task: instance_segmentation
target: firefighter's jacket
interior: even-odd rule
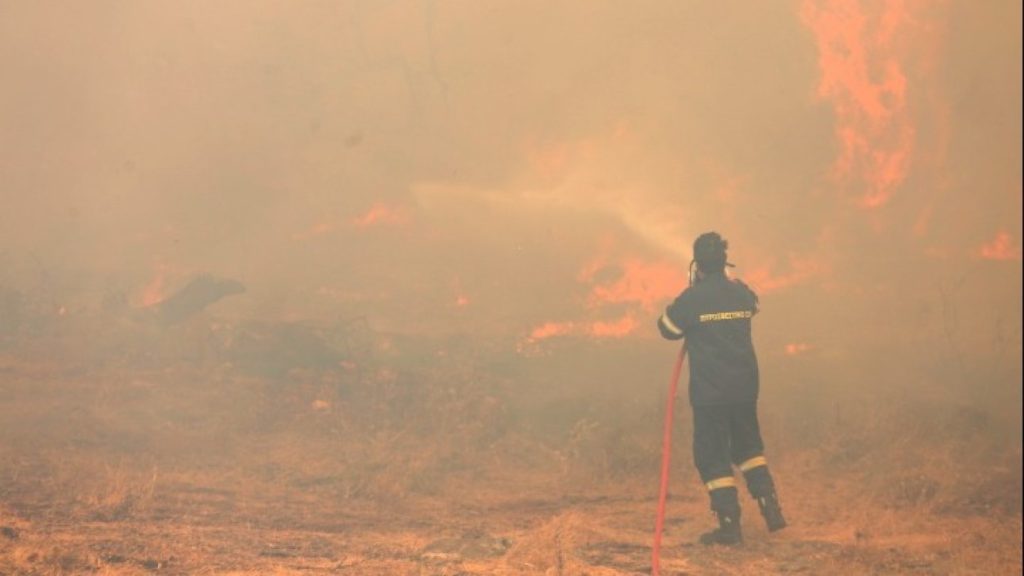
[[[711,405],[757,401],[759,389],[759,371],[751,335],[751,320],[758,310],[758,299],[755,293],[743,283],[722,273],[706,275],[702,280],[683,291],[666,310],[657,323],[660,331],[666,339],[675,340],[685,338],[690,360],[689,399],[693,406]]]

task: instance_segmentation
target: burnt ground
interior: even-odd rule
[[[261,336],[254,327],[246,338],[208,339],[216,324],[198,324],[172,338],[97,340],[85,349],[38,339],[26,346],[7,343],[0,363],[0,574],[107,574],[600,575],[649,573],[651,534],[656,504],[664,381],[633,385],[620,393],[621,377],[597,358],[628,371],[636,350],[584,342],[546,352],[476,339],[432,339],[374,335],[367,346],[335,346],[343,359],[307,353],[330,335],[289,327],[284,336]],[[1021,454],[1019,406],[1003,410],[930,395],[852,396],[817,386],[813,395],[791,383],[762,399],[762,421],[790,528],[769,536],[749,499],[744,499],[746,545],[739,549],[706,549],[692,543],[713,522],[698,480],[691,469],[685,401],[677,418],[672,487],[662,560],[662,574],[1021,574]],[[263,342],[251,352],[237,347],[246,340]],[[286,349],[288,342],[300,342],[307,355]],[[582,364],[591,368],[566,372],[564,367]]]

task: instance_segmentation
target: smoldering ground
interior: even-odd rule
[[[673,348],[655,339],[653,321],[684,285],[692,237],[713,228],[729,239],[737,273],[762,294],[755,335],[763,374],[762,419],[795,529],[780,542],[759,536],[741,563],[728,568],[717,555],[678,554],[678,570],[747,573],[831,565],[851,570],[967,572],[979,566],[1020,570],[1021,232],[1021,16],[1012,3],[807,1],[770,3],[462,2],[22,3],[0,5],[0,175],[0,369],[3,375],[3,483],[4,565],[7,571],[278,571],[529,573],[629,572],[644,562],[657,464],[660,420]],[[698,532],[707,513],[690,467],[686,410],[676,425],[672,543]],[[947,533],[1013,546],[951,545]],[[245,288],[194,292],[201,278]]]

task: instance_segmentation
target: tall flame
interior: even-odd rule
[[[863,208],[873,209],[885,206],[907,175],[915,142],[915,130],[906,104],[907,84],[903,61],[895,46],[895,38],[906,33],[912,21],[909,7],[917,3],[900,0],[884,0],[879,14],[868,14],[861,2],[854,0],[804,0],[800,12],[801,20],[813,32],[817,42],[821,75],[817,93],[820,98],[830,100],[835,113],[835,130],[841,149],[833,169],[837,180],[861,185],[858,201]]]

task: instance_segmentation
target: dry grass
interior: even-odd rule
[[[522,394],[535,394],[522,374],[498,368],[494,356],[463,345],[456,354],[446,343],[398,341],[361,365],[327,370],[293,370],[278,378],[260,378],[217,362],[151,364],[109,363],[88,371],[11,355],[0,358],[3,397],[0,413],[0,574],[396,574],[603,575],[641,573],[648,565],[660,444],[660,406],[657,399],[627,405],[581,386],[561,388],[548,405],[521,403]],[[1002,409],[935,398],[928,403],[892,399],[872,402],[834,395],[822,406],[797,397],[769,397],[761,410],[769,451],[792,528],[769,536],[745,498],[747,546],[737,551],[706,550],[687,545],[712,522],[690,462],[688,413],[682,407],[677,424],[671,503],[663,564],[665,574],[907,573],[916,574],[1020,573],[1021,489],[1019,421]]]

